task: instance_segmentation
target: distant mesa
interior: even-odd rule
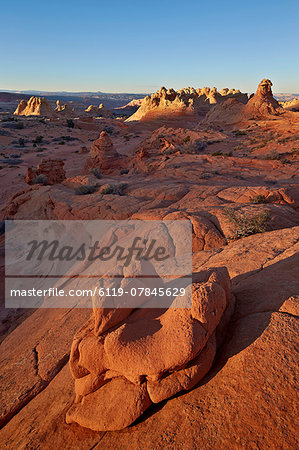
[[[91,116],[100,117],[112,118],[113,116],[114,115],[110,111],[105,108],[103,104],[100,104],[99,107],[92,105],[88,106],[88,107],[89,108],[85,109],[85,113],[86,113]]]
[[[32,96],[28,101],[25,100],[21,100],[17,108],[13,114],[18,115],[31,116],[29,115],[48,117],[55,117],[55,112],[46,98],[42,97],[36,97]]]
[[[200,89],[196,89],[189,87],[176,91],[173,89],[167,89],[161,86],[160,90],[150,96],[146,96],[143,100],[138,111],[126,120],[130,121],[149,120],[167,116],[168,118],[185,115],[188,116],[198,116],[206,114],[211,108],[214,105],[222,102],[229,98],[235,98],[245,104],[248,100],[248,95],[242,93],[238,90],[225,88],[218,92],[216,87],[211,88],[207,87]]]

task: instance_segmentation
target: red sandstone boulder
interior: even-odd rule
[[[38,165],[36,169],[28,168],[25,178],[26,183],[30,185],[35,184],[54,185],[52,184],[60,183],[65,180],[66,176],[63,166],[64,166],[64,162],[60,159],[48,159],[43,161]]]
[[[208,270],[198,275],[199,282],[194,282],[192,288],[192,308],[171,308],[163,309],[150,307],[152,300],[148,300],[149,307],[129,310],[117,309],[113,321],[99,335],[97,322],[88,321],[75,336],[70,357],[70,366],[75,381],[76,401],[67,412],[67,423],[76,423],[94,430],[118,430],[130,425],[153,403],[159,402],[183,390],[191,389],[210,369],[215,356],[217,340],[215,333],[226,310],[232,311],[231,285],[227,270],[222,268]],[[95,308],[93,318],[100,317],[107,325],[106,314],[110,317],[113,310]]]

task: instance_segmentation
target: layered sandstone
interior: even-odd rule
[[[84,168],[84,173],[88,174],[92,169],[98,169],[101,173],[105,174],[118,173],[121,169],[125,169],[127,166],[127,157],[119,154],[114,149],[113,143],[106,131],[102,131],[99,138],[93,142]]]
[[[208,270],[194,277],[191,308],[175,308],[160,309],[154,306],[157,300],[152,297],[139,299],[147,304],[148,308],[138,309],[111,309],[95,308],[93,318],[84,325],[75,336],[72,347],[70,361],[71,372],[75,380],[76,401],[67,414],[67,423],[75,422],[85,427],[98,431],[122,429],[130,425],[153,403],[158,403],[184,390],[190,390],[201,380],[210,369],[214,359],[217,344],[221,340],[223,329],[217,334],[218,327],[227,323],[233,310],[230,279],[225,268]],[[147,281],[140,279],[138,286],[147,286]]]
[[[256,92],[254,96],[249,100],[247,104],[244,108],[242,112],[244,115],[249,116],[255,118],[262,118],[269,115],[276,115],[283,111],[277,100],[273,97],[272,88],[272,82],[268,79],[263,79],[259,84]]]
[[[298,98],[294,98],[293,100],[283,102],[279,102],[280,105],[285,109],[291,111],[298,112],[299,110],[299,100]]]
[[[25,100],[21,100],[17,108],[14,113],[16,115],[23,115],[28,116],[33,115],[47,117],[55,117],[55,112],[46,98],[42,97],[36,97],[32,96],[27,103]]]
[[[236,98],[242,102],[247,102],[248,98],[246,94],[243,94],[238,91],[225,89],[219,92],[215,87],[211,89],[207,87],[200,89],[196,89],[189,87],[176,91],[172,88],[167,90],[165,87],[161,87],[160,90],[150,96],[145,96],[138,111],[126,120],[129,121],[148,120],[161,117],[173,118],[184,115],[189,116],[198,116],[204,114],[209,111],[212,106],[229,98]]]
[[[108,118],[109,117],[113,117],[113,115],[110,111],[105,108],[103,104],[100,104],[98,107],[93,105],[87,106],[89,107],[85,109],[85,113],[90,116],[99,117],[104,117]]]
[[[55,112],[59,114],[57,115],[69,116],[73,116],[75,112],[75,109],[73,108],[68,104],[61,104],[60,100],[58,100],[57,99]]]
[[[284,112],[283,108],[282,108],[274,97],[271,90],[272,82],[268,79],[263,79],[259,84],[256,92],[245,105],[236,98],[228,98],[225,102],[218,104],[208,112],[203,122],[204,124],[215,125],[233,125],[253,119],[259,120],[271,118],[271,116],[276,116]]]
[[[38,164],[36,169],[28,167],[25,177],[26,183],[30,185],[35,184],[53,185],[54,184],[60,183],[65,180],[66,177],[64,169],[64,162],[60,159],[45,159],[39,164]]]

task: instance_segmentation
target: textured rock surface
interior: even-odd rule
[[[101,173],[108,174],[115,172],[119,173],[122,168],[126,168],[127,162],[127,158],[124,156],[118,154],[114,149],[112,141],[106,131],[102,131],[100,135],[99,139],[93,142],[90,152],[84,168],[84,173],[89,173],[93,169],[99,169]]]
[[[2,203],[1,218],[21,219],[160,219],[185,216],[191,220],[193,235],[193,282],[203,283],[200,273],[212,267],[227,267],[231,278],[236,307],[226,333],[225,329],[231,310],[226,308],[219,325],[197,357],[162,378],[148,377],[137,385],[135,374],[129,373],[125,359],[119,359],[128,379],[106,368],[109,364],[103,351],[104,338],[120,320],[132,319],[133,311],[117,317],[115,310],[97,315],[96,334],[94,320],[88,320],[91,310],[14,310],[2,307],[0,311],[1,329],[0,360],[2,419],[1,448],[77,448],[85,450],[97,448],[178,448],[281,449],[298,448],[296,422],[298,414],[295,399],[298,365],[298,279],[299,225],[298,163],[299,126],[298,113],[285,110],[282,114],[265,114],[254,117],[241,115],[241,122],[229,124],[229,108],[224,108],[219,118],[227,114],[225,122],[200,123],[201,116],[181,115],[178,121],[167,122],[167,113],[161,121],[136,122],[90,117],[75,118],[72,130],[66,128],[66,120],[48,121],[22,116],[13,121],[0,121],[0,140],[3,147],[1,199]],[[118,381],[113,391],[118,399],[120,385],[131,388],[128,398],[123,401],[121,418],[126,407],[130,421],[147,409],[133,425],[121,431],[93,431],[76,424],[66,424],[65,417],[70,408],[80,417],[81,400],[99,391],[105,400],[111,381]],[[126,170],[96,178],[93,173],[81,175],[87,155],[80,153],[80,146],[88,147],[107,126],[115,149],[130,159]],[[39,165],[41,153],[32,150],[31,142],[38,135],[43,136],[43,155],[52,159],[63,158],[68,179],[52,186],[26,185],[24,179],[27,167]],[[203,89],[204,98],[210,97],[200,111],[210,110],[209,116],[225,103],[217,103],[220,94],[234,105],[235,97],[229,98],[227,89],[217,93],[212,89]],[[246,219],[268,211],[267,227],[254,235],[249,221],[236,224],[227,209]],[[78,398],[75,404],[74,379],[70,372],[68,360],[75,332],[82,361],[72,366]],[[75,195],[74,189],[81,185],[99,185],[91,195]],[[0,238],[0,271],[4,274],[3,234]],[[94,423],[93,397],[89,397],[89,421]],[[122,194],[106,188],[125,184]],[[101,411],[107,417],[112,417],[107,404]],[[201,309],[196,316],[203,321],[205,310]],[[126,426],[127,422],[114,422],[113,426]],[[82,326],[83,342],[76,331]],[[222,343],[215,354],[215,340]],[[205,145],[193,153],[196,143]],[[18,154],[17,165],[9,165]],[[146,385],[147,397],[139,386]],[[102,421],[97,428],[108,426]],[[237,233],[239,240],[230,239]]]
[[[238,98],[231,98],[222,103],[215,106],[206,116],[204,123],[211,125],[232,125],[254,119],[265,119],[272,116],[276,116],[284,112],[284,110],[273,96],[271,86],[272,88],[272,82],[268,79],[263,79],[259,84],[256,92],[245,105],[240,102]]]
[[[92,327],[90,320],[75,336],[70,359],[71,371],[76,381],[75,388],[77,401],[67,413],[67,423],[77,422],[81,425],[98,431],[123,429],[137,419],[151,404],[161,401],[183,390],[189,389],[199,382],[212,365],[216,349],[215,332],[225,311],[232,303],[230,280],[225,268],[206,271],[200,275],[202,283],[193,282],[192,309],[184,308],[155,309],[151,308],[131,310],[115,310],[119,320],[110,321],[110,328],[105,327],[102,333],[97,333],[100,326],[114,310],[95,309],[95,323]],[[122,405],[116,411],[116,404]]]
[[[46,98],[42,97],[31,97],[27,102],[22,99],[14,113],[16,115],[23,115],[28,116],[32,115],[48,117],[55,117],[55,112]]]
[[[137,112],[127,119],[127,122],[142,120],[150,120],[162,117],[173,118],[181,116],[196,116],[204,114],[211,108],[211,105],[221,102],[231,97],[235,98],[242,102],[246,103],[248,99],[247,95],[233,89],[231,90],[223,90],[219,93],[214,86],[212,89],[208,88],[196,89],[189,87],[176,91],[173,89],[167,89],[161,86],[160,90],[150,96],[146,96],[143,100]]]
[[[294,99],[289,101],[281,102],[278,103],[283,107],[283,108],[287,110],[294,111],[298,112],[299,110],[299,99],[297,98]]]
[[[63,116],[70,117],[74,116],[75,112],[75,109],[73,108],[68,104],[60,104],[62,103],[58,100],[57,99],[55,111],[59,116]]]
[[[257,90],[255,94],[248,102],[244,109],[243,114],[256,118],[257,117],[262,117],[266,115],[273,114],[277,114],[282,111],[282,109],[277,101],[273,96],[271,86],[272,88],[272,82],[268,79],[263,79],[259,84]]]
[[[73,400],[73,384],[68,364],[53,373],[52,381],[44,385],[37,396],[33,394],[22,405],[0,432],[2,448],[38,448],[69,447],[70,442],[80,449],[101,448],[167,448],[180,447],[192,449],[196,446],[218,447],[238,449],[242,446],[250,448],[269,448],[269,442],[274,450],[284,448],[297,448],[296,427],[297,412],[294,395],[295,378],[297,367],[298,318],[294,309],[294,292],[298,292],[298,264],[296,260],[298,251],[299,227],[287,230],[280,230],[245,238],[230,245],[220,252],[214,251],[198,252],[194,261],[194,271],[201,270],[204,264],[220,265],[227,264],[233,283],[233,291],[236,297],[236,312],[229,326],[229,332],[209,374],[191,391],[170,399],[162,406],[152,406],[140,422],[122,432],[94,432],[75,424],[66,425],[64,417]],[[82,318],[83,310],[69,313],[54,311],[39,310],[14,331],[1,345],[1,355],[7,355],[6,364],[1,363],[1,374],[9,369],[6,396],[16,406],[15,398],[21,399],[35,386],[36,380],[27,378],[31,362],[29,358],[24,358],[25,349],[34,348],[44,335],[53,350],[64,337],[64,351],[67,356],[73,331],[88,317],[88,310]],[[184,374],[194,370],[192,366],[174,374],[171,383],[159,387],[159,392],[169,394],[169,386],[186,386],[187,379]],[[148,389],[155,396],[154,384],[148,382]],[[62,356],[53,354],[53,362],[60,360]],[[73,322],[74,314],[78,314],[77,323]],[[54,347],[52,339],[56,336],[58,340]],[[22,387],[24,379],[29,384]],[[262,284],[265,274],[268,280]],[[273,292],[277,296],[273,303]],[[48,360],[43,358],[41,366]],[[122,407],[119,401],[117,408]]]
[[[39,164],[36,169],[32,168],[28,168],[25,178],[26,183],[30,185],[41,183],[39,184],[50,185],[60,183],[65,180],[64,162],[59,159],[54,160],[50,159],[45,159]]]
[[[105,108],[103,104],[101,104],[97,107],[98,106],[90,105],[87,109],[86,107],[85,112],[88,116],[105,117],[113,117],[113,115],[110,111]]]

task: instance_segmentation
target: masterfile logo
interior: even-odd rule
[[[188,220],[168,221],[104,221],[6,221],[6,254],[6,307],[132,307],[179,307],[186,302],[186,291],[192,272],[192,226]]]

